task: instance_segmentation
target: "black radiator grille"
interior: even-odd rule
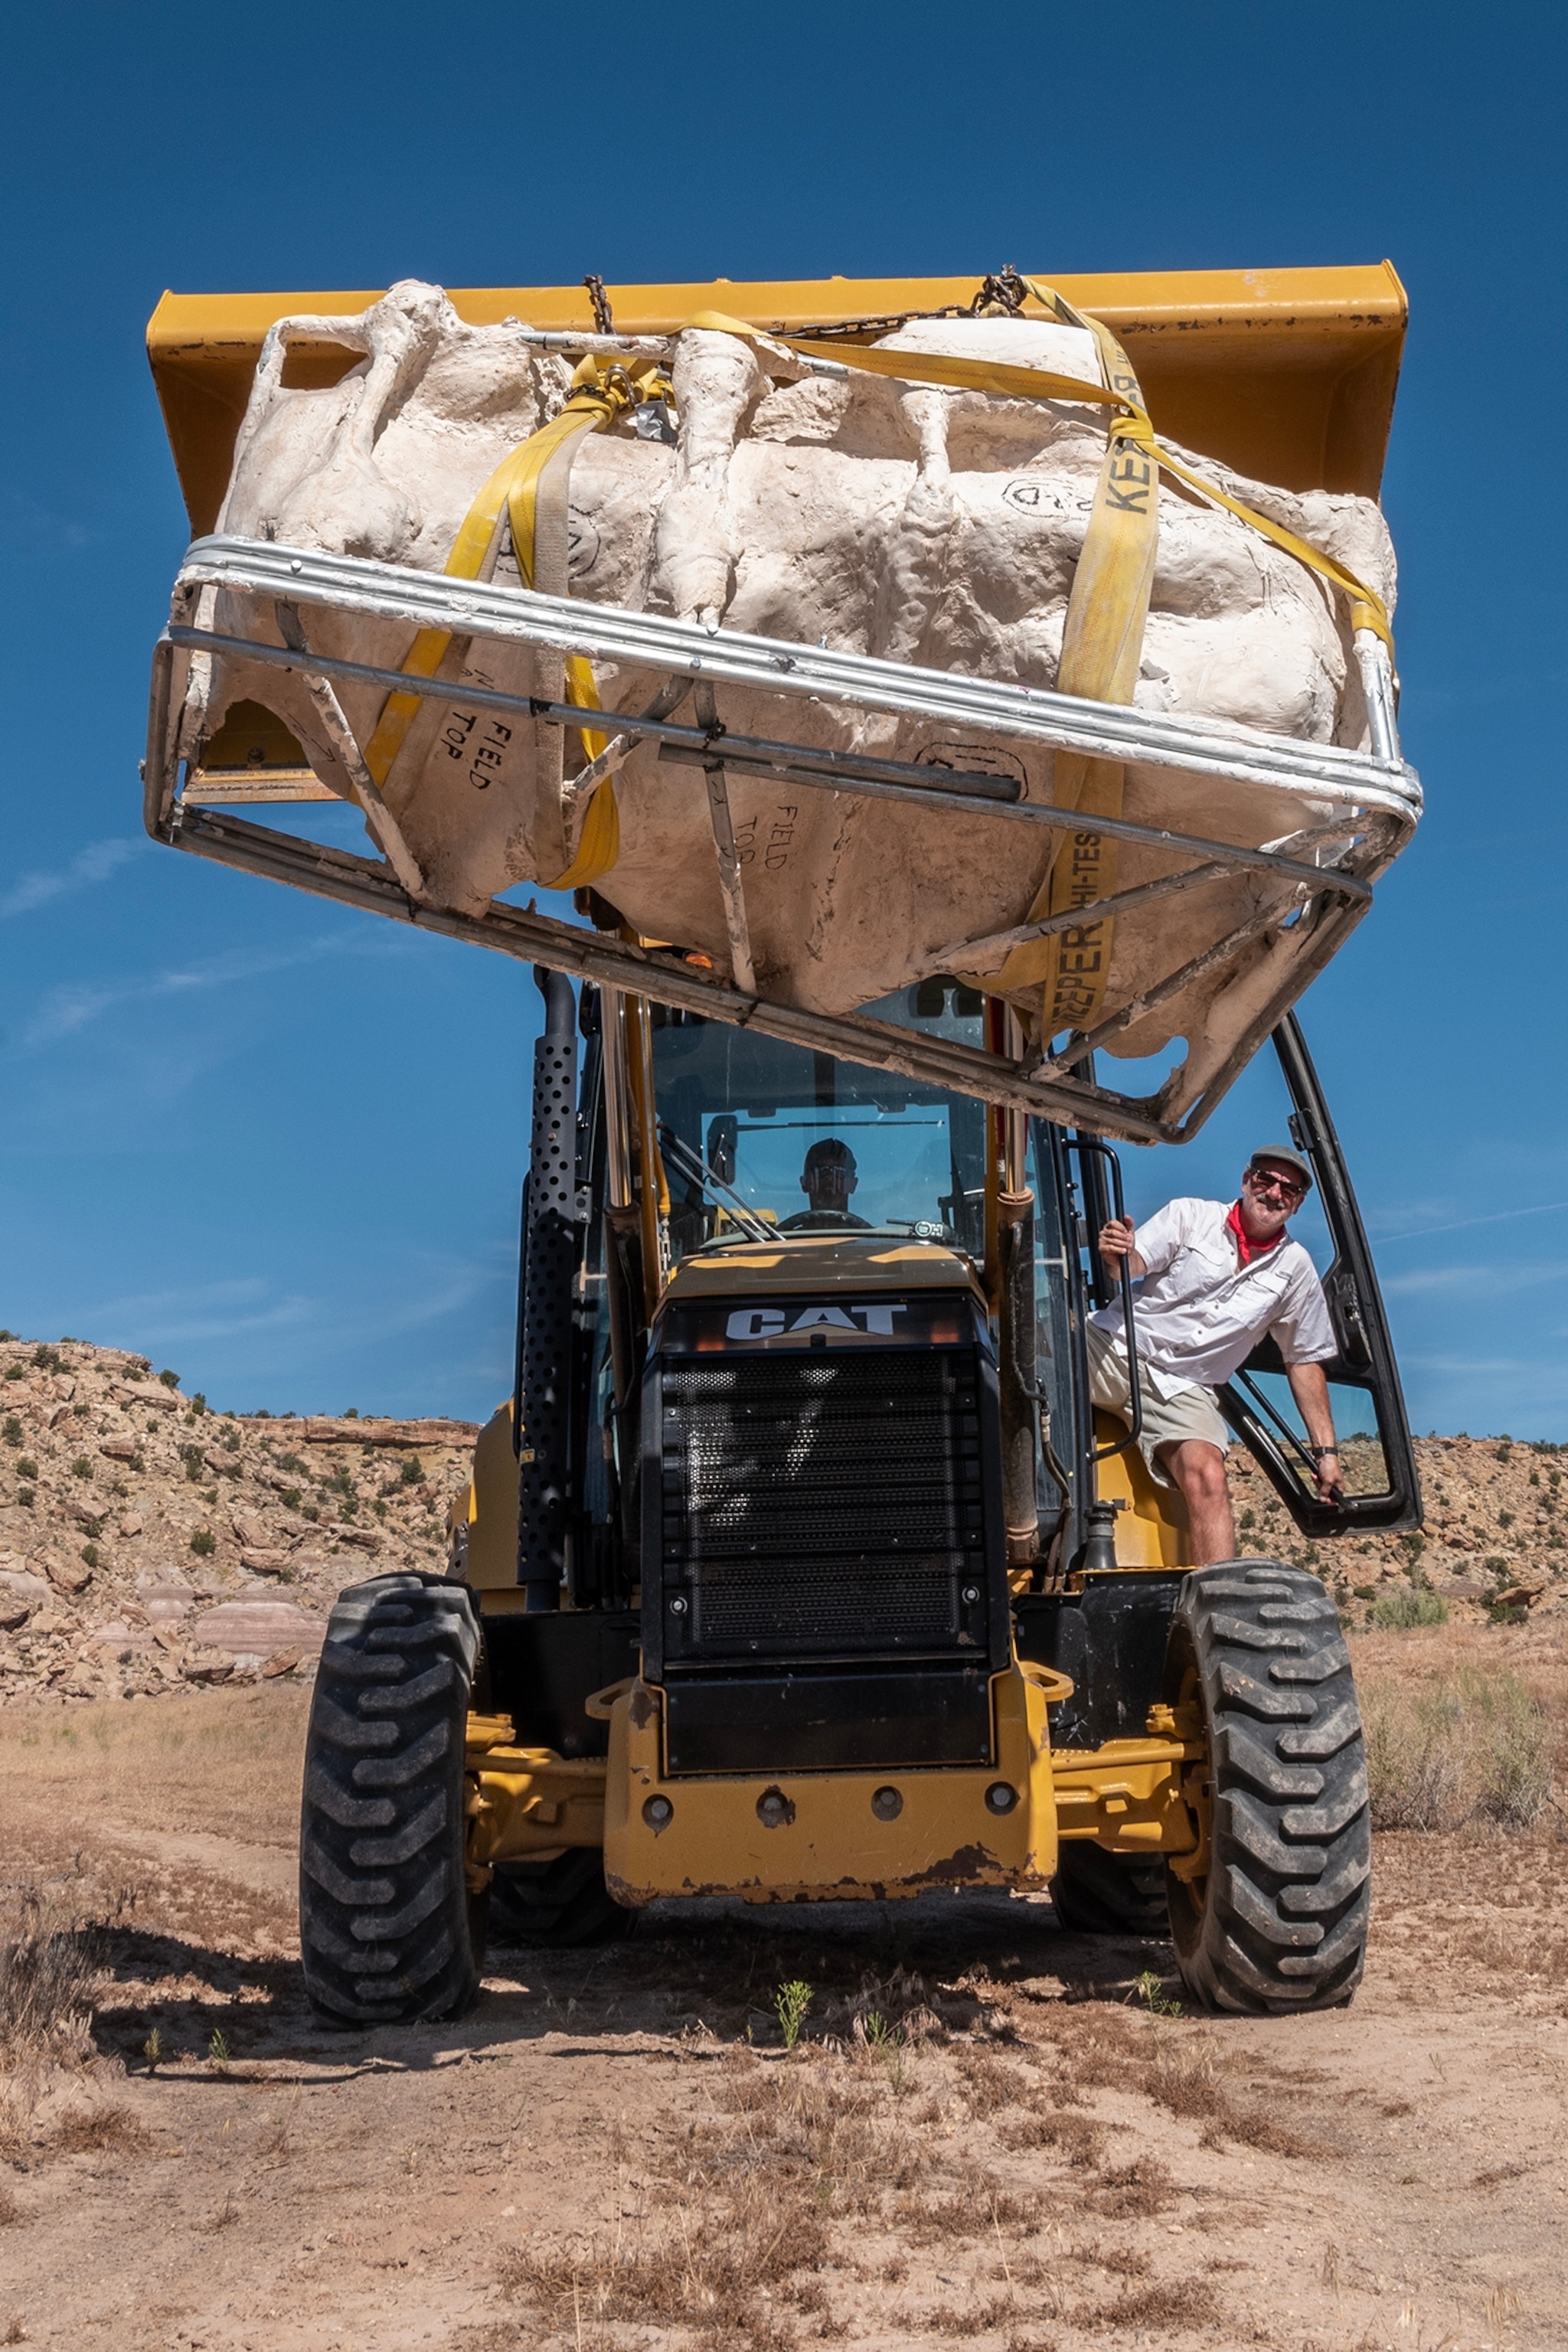
[[[662,1371],[663,1554],[668,1647],[685,1657],[824,1652],[859,1654],[972,1650],[984,1618],[984,1547],[977,1373],[973,1349],[667,1360]]]

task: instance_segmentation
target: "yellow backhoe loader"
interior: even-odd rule
[[[1009,1008],[960,975],[931,974],[845,1021],[804,1013],[626,925],[611,869],[580,892],[575,922],[498,901],[481,914],[423,905],[391,866],[258,824],[236,809],[324,796],[297,738],[259,703],[231,709],[205,740],[177,730],[184,668],[238,642],[208,593],[289,597],[287,613],[392,608],[386,566],[197,538],[159,653],[145,779],[149,830],[166,843],[531,962],[541,992],[513,1394],[479,1437],[471,1487],[453,1517],[450,1574],[380,1576],[342,1593],[321,1662],[305,1763],[300,1928],[309,1995],[323,2017],[356,2023],[458,2014],[478,1995],[487,1930],[568,1945],[615,1936],[659,1896],[781,1901],[901,1897],[977,1885],[1051,1892],[1064,1925],[1089,1932],[1169,1933],[1193,1998],[1218,2011],[1294,2013],[1346,2000],[1362,1970],[1369,1907],[1367,1782],[1351,1664],[1332,1599],[1308,1569],[1266,1558],[1194,1569],[1173,1493],[1148,1477],[1131,1427],[1090,1404],[1085,1322],[1118,1300],[1092,1240],[1122,1195],[1113,1138],[1152,1142],[1167,1130],[1100,1083],[1091,1045],[1043,1085]],[[1404,294],[1388,268],[1055,280],[1134,354],[1153,425],[1194,452],[1287,489],[1377,492],[1404,332]],[[1415,1467],[1372,1262],[1327,1108],[1293,1013],[1274,1003],[1263,1016],[1329,1225],[1339,1422],[1368,1432],[1342,1500],[1323,1501],[1267,1347],[1220,1393],[1227,1421],[1311,1540],[1418,1524]],[[706,313],[853,353],[910,318],[975,308],[977,280],[482,291],[452,297],[465,320],[520,319],[571,351],[612,334],[656,339]],[[363,311],[373,294],[164,298],[150,328],[151,358],[195,531],[211,532],[266,332],[287,313]],[[247,654],[302,669],[327,693],[355,664],[314,653],[293,622]],[[500,629],[551,603],[517,585],[470,602],[465,625]],[[332,385],[354,356],[325,346],[294,355],[297,382]],[[1390,699],[1380,714],[1380,773],[1401,777]],[[380,693],[405,675],[359,665]]]

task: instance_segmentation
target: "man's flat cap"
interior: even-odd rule
[[[1314,1181],[1313,1171],[1306,1159],[1291,1148],[1269,1146],[1255,1150],[1248,1162],[1248,1171],[1258,1170],[1266,1163],[1290,1170],[1300,1177],[1305,1188],[1310,1190]]]

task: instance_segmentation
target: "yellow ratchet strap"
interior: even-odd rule
[[[1114,381],[1098,384],[1041,370],[943,355],[815,341],[807,338],[783,335],[771,339],[801,354],[829,359],[852,369],[893,378],[1007,397],[1068,400],[1119,409],[1135,438],[1162,468],[1230,513],[1320,575],[1348,599],[1352,628],[1371,628],[1393,652],[1393,634],[1387,612],[1377,593],[1341,563],[1216,487],[1200,473],[1172,456],[1157,440],[1139,393],[1130,397]],[[1026,279],[1032,292],[1063,322],[1089,329],[1103,351],[1116,340],[1096,320],[1079,313],[1039,281]],[[758,338],[761,331],[716,313],[701,313],[687,323]]]
[[[553,459],[568,462],[579,439],[610,423],[642,391],[620,370],[602,381],[596,360],[589,358],[577,369],[571,395],[563,412],[506,457],[479,490],[458,534],[443,570],[447,577],[474,580],[488,576],[504,512],[510,520],[514,554],[526,584],[534,585],[536,530],[542,477]],[[618,813],[612,778],[596,787],[584,820],[577,856],[563,874],[543,886],[553,888],[584,887],[607,872],[619,855]],[[365,763],[378,787],[384,783],[426,698],[393,691],[388,697],[365,751]],[[406,675],[434,677],[452,642],[449,632],[421,629],[400,667]],[[564,656],[565,700],[586,711],[600,709],[591,665],[584,656]],[[605,746],[605,736],[584,728],[579,730],[587,761],[597,757]]]
[[[1107,445],[1087,531],[1069,594],[1058,679],[1059,691],[1097,700],[1130,706],[1134,698],[1158,547],[1159,475],[1154,457],[1118,414],[1109,423]],[[1058,804],[1080,811],[1087,822],[1057,840],[1052,859],[1026,920],[1086,908],[1117,888],[1118,842],[1093,830],[1089,819],[1121,814],[1125,771],[1120,762],[1093,760],[1065,751],[1055,755],[1053,797]],[[1088,1031],[1100,1017],[1110,972],[1114,925],[1103,919],[1084,922],[1016,950],[988,986],[993,992],[1016,997],[1037,990],[1042,1043],[1067,1030]],[[1142,390],[1120,341],[1098,321],[1083,321],[1095,335],[1108,386],[1127,409],[1142,415]]]

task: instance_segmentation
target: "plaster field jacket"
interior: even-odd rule
[[[1134,1246],[1148,1270],[1134,1288],[1134,1324],[1139,1360],[1154,1375],[1156,1392],[1168,1397],[1183,1386],[1218,1387],[1231,1378],[1264,1335],[1272,1333],[1286,1365],[1328,1361],[1338,1352],[1322,1287],[1306,1248],[1288,1236],[1242,1266],[1227,1221],[1232,1204],[1186,1197],[1173,1201],[1136,1231]],[[1121,1308],[1113,1304],[1090,1318],[1114,1343],[1124,1339]]]

